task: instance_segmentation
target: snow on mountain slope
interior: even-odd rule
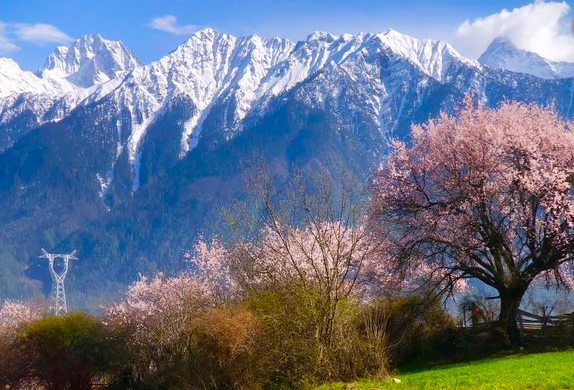
[[[79,99],[77,87],[62,79],[43,79],[30,72],[22,70],[13,60],[6,58],[0,58],[0,125],[8,122],[19,115],[28,112],[32,112],[40,119],[54,107],[52,119],[61,118],[77,103]],[[1,151],[5,145],[0,145]],[[38,125],[43,121],[38,120]]]
[[[50,80],[44,80],[38,77],[32,72],[22,70],[16,62],[8,58],[0,58],[0,99],[18,95],[32,93],[37,94],[60,95],[73,91],[75,88],[64,81],[56,79]]]
[[[106,40],[97,35],[87,35],[80,38],[67,47],[63,46],[56,49],[48,58],[43,68],[35,73],[24,71],[11,59],[0,58],[0,131],[6,132],[0,143],[0,152],[15,142],[17,138],[33,128],[47,122],[60,120],[65,117],[79,104],[93,103],[107,95],[119,84],[124,76],[139,65],[133,53],[120,42]],[[21,117],[26,117],[25,126],[17,120]]]
[[[366,35],[362,34],[356,36],[344,35],[339,37],[324,33],[314,33],[305,40],[297,44],[285,39],[266,39],[255,36],[238,38],[227,34],[220,33],[208,28],[196,33],[174,51],[158,61],[137,69],[131,73],[114,93],[114,98],[119,106],[131,111],[133,127],[127,147],[134,174],[134,189],[138,183],[139,147],[149,126],[172,98],[184,96],[192,102],[194,112],[185,120],[181,141],[181,156],[196,145],[204,120],[209,114],[214,105],[231,102],[233,113],[222,116],[221,130],[227,139],[238,132],[243,119],[256,107],[263,111],[266,102],[315,74],[327,64],[341,62],[360,47]]]
[[[515,72],[530,74],[538,77],[548,79],[567,78],[574,77],[574,63],[560,62],[556,62],[546,59],[535,53],[517,48],[507,37],[497,37],[489,46],[479,59],[479,62],[491,68],[507,70]]]
[[[135,71],[126,80],[124,84],[135,88],[120,88],[119,94],[124,94],[127,107],[137,98],[143,100],[142,115],[137,131],[133,133],[130,145],[131,161],[135,160],[137,146],[154,114],[162,107],[167,97],[182,94],[190,97],[197,110],[196,115],[188,120],[182,141],[183,152],[188,151],[190,135],[201,129],[201,121],[217,99],[234,98],[236,103],[233,123],[228,123],[231,136],[237,130],[238,124],[253,108],[288,90],[330,64],[341,64],[364,51],[374,54],[378,51],[390,50],[397,56],[409,61],[431,77],[441,82],[451,63],[460,62],[472,66],[480,66],[476,62],[463,58],[449,45],[436,41],[415,39],[394,31],[383,34],[334,35],[315,31],[304,41],[294,44],[288,40],[274,39],[265,39],[255,36],[244,38],[238,38],[209,29],[200,31],[173,52],[156,62]],[[359,68],[355,79],[362,78]]]
[[[137,165],[139,146],[148,127],[159,113],[168,106],[171,99],[184,97],[191,102],[190,115],[183,124],[182,141],[182,153],[187,152],[192,145],[189,140],[197,140],[197,134],[193,134],[217,99],[235,99],[234,122],[238,122],[249,112],[252,102],[258,98],[258,86],[266,76],[269,69],[288,57],[294,44],[287,40],[279,39],[264,39],[257,36],[238,38],[209,29],[205,29],[196,33],[178,48],[158,61],[134,70],[114,92],[111,97],[119,107],[127,109],[131,113],[132,123],[131,135],[127,144],[130,162],[134,163],[134,172],[138,171]],[[137,187],[137,174],[135,179]]]
[[[451,63],[458,62],[474,67],[481,67],[476,61],[465,58],[458,53],[449,45],[445,43],[428,39],[420,40],[400,33],[390,29],[388,32],[379,34],[367,34],[363,33],[355,35],[345,34],[338,36],[322,32],[314,32],[304,41],[299,43],[286,62],[279,64],[266,81],[261,86],[262,94],[270,93],[276,95],[292,87],[297,83],[302,81],[328,64],[333,63],[342,64],[347,60],[360,53],[369,51],[372,55],[383,50],[389,50],[397,56],[410,62],[426,74],[441,82]]]
[[[10,96],[10,101],[0,101],[0,125],[27,110],[34,112],[40,123],[65,117],[74,107],[105,100],[110,115],[129,114],[128,128],[118,128],[118,133],[130,135],[121,147],[126,150],[133,173],[133,188],[138,188],[140,147],[148,129],[159,115],[169,110],[173,101],[182,99],[187,105],[181,121],[181,157],[197,145],[205,120],[210,118],[211,128],[227,140],[241,131],[243,119],[263,113],[272,99],[323,72],[334,73],[333,77],[326,75],[325,81],[343,77],[359,85],[371,113],[378,118],[381,127],[396,127],[395,103],[389,102],[389,96],[402,91],[415,69],[438,82],[444,82],[452,66],[460,65],[478,69],[481,65],[458,54],[450,45],[437,41],[416,39],[391,30],[383,34],[334,35],[317,31],[298,43],[279,38],[267,39],[256,36],[236,37],[207,28],[196,33],[172,52],[157,61],[141,66],[133,54],[120,42],[108,41],[97,35],[84,36],[69,46],[56,48],[37,75],[20,71],[15,63],[0,62],[0,96]],[[319,105],[324,98],[336,96],[343,83],[329,82],[311,95]],[[377,59],[382,54],[391,60],[392,75],[383,77]]]
[[[428,75],[439,81],[443,81],[450,65],[454,62],[461,62],[471,67],[481,67],[478,62],[464,57],[457,52],[451,45],[443,42],[430,39],[417,39],[400,33],[394,30],[390,30],[384,34],[377,34],[380,41],[398,55],[408,59]]]
[[[363,96],[362,107],[376,117],[381,133],[393,132],[396,127],[401,108],[397,111],[391,95],[399,96],[408,88],[415,73],[419,72],[439,82],[443,83],[456,64],[478,70],[482,67],[478,62],[463,57],[447,44],[429,39],[419,40],[389,29],[386,33],[373,34],[363,33],[355,35],[345,34],[337,36],[328,33],[318,32],[312,33],[304,42],[299,42],[288,59],[276,67],[261,87],[261,103],[267,102],[270,98],[288,90],[298,83],[308,79],[319,72],[332,72],[338,77],[345,76],[360,86]],[[339,84],[334,82],[323,85],[315,91],[309,105],[318,104],[340,92]],[[379,62],[381,55],[392,60],[384,65]],[[384,66],[389,76],[383,76],[381,72]],[[414,88],[423,89],[424,84]],[[327,76],[324,80],[333,80]]]
[[[62,46],[55,49],[48,57],[43,67],[38,72],[42,78],[65,79],[81,88],[88,88],[108,81],[112,79],[123,77],[128,72],[140,65],[136,57],[122,42],[103,39],[99,34],[82,36],[69,46]]]

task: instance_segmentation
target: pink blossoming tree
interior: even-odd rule
[[[510,342],[515,342],[519,335],[515,319],[522,298],[531,283],[538,278],[550,279],[559,285],[567,285],[572,278],[571,262],[574,254],[574,192],[572,188],[574,177],[574,137],[571,124],[563,121],[550,109],[519,103],[506,103],[494,110],[473,106],[468,97],[457,116],[443,114],[436,120],[412,128],[412,140],[410,144],[394,140],[387,164],[374,177],[372,187],[373,217],[384,230],[391,231],[399,247],[397,263],[405,267],[418,267],[423,264],[450,286],[457,280],[472,278],[477,279],[497,290],[500,300],[499,328]]]
[[[107,319],[110,324],[130,332],[128,339],[141,354],[139,358],[139,370],[143,373],[147,373],[149,369],[160,365],[174,356],[183,356],[189,347],[188,330],[200,316],[213,307],[231,302],[238,294],[237,287],[228,269],[229,253],[216,236],[209,242],[200,237],[191,251],[185,253],[186,260],[193,264],[194,268],[193,272],[184,272],[172,277],[168,277],[161,273],[151,277],[143,276],[131,285],[122,300],[105,308]]]
[[[320,359],[325,359],[330,350],[340,308],[343,300],[354,299],[369,291],[374,283],[378,288],[381,280],[389,280],[387,273],[369,266],[378,258],[379,242],[361,225],[346,225],[344,221],[336,220],[327,222],[309,221],[302,227],[287,226],[272,218],[264,226],[255,239],[238,244],[235,248],[237,276],[240,284],[250,291],[284,291],[291,295],[298,297],[298,300],[314,310],[315,336],[320,346]],[[371,271],[367,278],[366,269]]]
[[[224,246],[219,237],[215,236],[209,242],[203,237],[199,237],[191,250],[184,253],[185,259],[194,267],[194,271],[204,294],[212,300],[216,304],[221,304],[228,303],[236,298],[239,293],[239,288],[236,280],[231,273],[230,266],[232,262],[230,250]]]
[[[204,311],[211,306],[211,301],[203,287],[202,280],[191,274],[183,273],[173,277],[166,277],[162,273],[150,278],[143,276],[130,286],[123,299],[119,302],[104,308],[107,313],[107,324],[129,331],[128,341],[133,349],[139,352],[138,361],[138,370],[143,374],[167,361],[173,356],[180,356],[184,354],[188,346],[187,340],[182,338],[184,331],[198,314]]]
[[[266,173],[260,173],[250,184],[250,192],[253,198],[246,206],[259,211],[242,208],[227,218],[235,234],[231,251],[233,262],[230,266],[238,285],[246,292],[279,291],[290,296],[295,296],[313,310],[316,338],[319,343],[321,359],[325,357],[330,349],[342,301],[356,299],[381,290],[381,285],[390,281],[397,282],[391,278],[392,269],[384,266],[381,238],[374,235],[364,212],[366,204],[361,188],[343,173],[334,177],[324,170],[315,181],[296,176],[282,188],[273,184]]]

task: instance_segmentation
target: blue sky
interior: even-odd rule
[[[46,56],[54,47],[86,33],[99,33],[106,38],[121,40],[133,50],[144,64],[153,61],[172,50],[196,30],[207,26],[236,35],[249,35],[255,33],[264,37],[279,36],[295,40],[302,39],[316,29],[335,33],[364,31],[381,32],[391,28],[416,37],[442,39],[450,42],[465,55],[476,57],[491,38],[493,29],[509,35],[522,46],[550,57],[569,60],[569,54],[563,54],[565,45],[572,45],[572,58],[574,62],[574,36],[569,29],[572,12],[569,4],[538,1],[531,3],[527,1],[467,1],[437,0],[433,1],[333,0],[290,0],[286,1],[254,0],[73,0],[0,0],[0,55],[14,58],[24,69],[35,70],[42,64]],[[502,9],[507,8],[513,22],[509,24]],[[527,32],[542,37],[535,44]],[[466,20],[468,29],[463,29]]]

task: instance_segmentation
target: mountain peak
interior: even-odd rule
[[[19,65],[12,58],[4,57],[0,57],[0,69],[5,70],[3,69],[7,69],[21,71],[21,69]]]
[[[484,53],[480,56],[479,61],[483,64],[492,67],[499,68],[503,68],[504,59],[514,56],[521,55],[521,53],[526,53],[526,51],[520,49],[508,38],[504,36],[499,36],[490,43]],[[537,56],[534,52],[530,54]]]
[[[220,35],[224,35],[211,27],[205,27],[195,32],[192,36],[192,38],[204,39],[207,38],[212,39],[217,36]]]
[[[334,35],[330,33],[323,31],[315,31],[308,35],[307,40],[310,41],[318,40],[332,42],[330,41],[334,41],[337,37]]]
[[[490,43],[489,48],[489,49],[493,50],[496,48],[504,47],[505,48],[513,49],[517,49],[516,45],[507,37],[505,36],[498,36]]]
[[[468,66],[475,67],[479,65],[475,61],[468,59],[459,54],[454,48],[445,42],[429,39],[418,39],[391,29],[386,32],[381,34],[376,34],[374,37],[395,54],[407,59],[413,64],[422,70],[428,75],[439,81],[443,81],[451,64],[458,63],[463,63]]]
[[[388,29],[383,35],[391,37],[402,37],[409,36],[398,31],[391,28],[392,29]]]
[[[115,78],[121,77],[139,65],[137,58],[121,41],[106,40],[100,34],[89,34],[82,36],[68,46],[57,47],[48,57],[44,65],[38,73],[42,78],[64,78],[79,87],[88,88],[108,81]]]
[[[183,49],[185,50],[191,47],[195,47],[199,44],[201,46],[217,41],[221,40],[225,40],[236,39],[231,35],[220,32],[210,27],[206,27],[197,31],[190,36],[184,43],[177,47],[174,51],[176,52],[179,50]]]
[[[105,39],[98,33],[87,33],[89,34],[85,34],[79,37],[76,41],[84,42],[95,41],[105,41]]]
[[[510,39],[504,36],[501,36],[494,39],[483,54],[478,58],[480,63],[491,68],[506,70],[514,72],[530,74],[541,78],[550,79],[574,77],[574,64],[563,62],[555,62],[547,59],[536,53],[518,48]]]

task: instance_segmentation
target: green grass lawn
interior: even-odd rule
[[[398,372],[394,377],[399,378],[402,383],[395,383],[376,381],[360,381],[350,384],[336,383],[319,387],[315,390],[342,389],[350,390],[377,389],[424,389],[428,390],[457,389],[510,389],[514,390],[525,389],[574,389],[574,351],[566,351],[506,356],[502,358],[488,359],[468,363],[438,366],[427,370]]]

